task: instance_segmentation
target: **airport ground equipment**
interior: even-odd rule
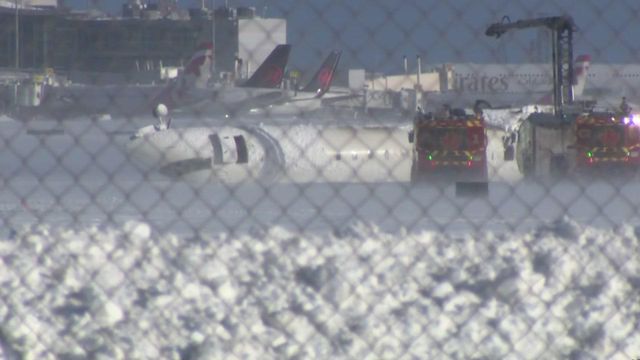
[[[485,122],[481,114],[468,115],[462,111],[453,111],[442,114],[426,114],[419,112],[414,119],[413,128],[409,135],[409,142],[413,144],[412,153],[411,182],[415,183],[423,181],[435,182],[442,181],[456,181],[456,195],[482,195],[488,193],[486,152],[487,142]]]
[[[551,17],[547,17],[523,20],[512,22],[508,21],[508,17],[504,17],[502,22],[491,24],[484,33],[488,36],[494,36],[498,38],[508,31],[512,30],[545,27],[551,31],[552,35],[552,53],[553,81],[554,85],[553,94],[554,113],[557,115],[562,115],[565,105],[572,104],[574,99],[573,88],[574,77],[573,60],[573,33],[575,30],[575,25],[573,19],[568,16],[555,16]]]
[[[574,80],[573,57],[573,33],[576,29],[572,18],[568,16],[554,16],[514,21],[513,23],[505,16],[502,22],[491,24],[484,33],[488,36],[499,37],[508,31],[524,29],[546,27],[551,31],[553,87],[553,113],[533,113],[523,120],[518,129],[516,158],[520,171],[526,176],[543,177],[553,177],[567,174],[575,169],[578,159],[576,155],[576,138],[577,120],[588,118],[593,115],[575,107],[574,103],[573,84]],[[509,153],[513,148],[513,144],[505,142],[505,160],[512,158]]]
[[[575,122],[576,141],[575,145],[576,155],[576,165],[579,170],[588,169],[608,171],[612,169],[625,170],[636,170],[640,165],[640,116],[631,114],[602,112],[594,112],[578,116]]]
[[[531,114],[520,123],[517,132],[517,139],[515,153],[515,157],[520,172],[526,177],[551,178],[566,175],[575,165],[575,156],[571,156],[571,148],[574,143],[575,136],[574,125],[576,115],[570,115],[564,114],[561,122],[557,116],[551,113],[536,112]],[[507,152],[505,147],[505,161]]]
[[[613,112],[604,112],[589,111],[573,114],[566,114],[567,121],[559,122],[553,114],[545,113],[534,113],[521,123],[517,133],[516,156],[517,165],[522,174],[529,177],[554,177],[575,174],[581,176],[590,175],[635,174],[640,167],[640,116]]]
[[[554,113],[531,113],[520,125],[517,136],[516,159],[520,170],[525,176],[552,177],[590,170],[603,169],[629,170],[636,171],[640,164],[640,116],[621,111],[596,112],[590,107],[579,106],[574,102],[573,89],[574,70],[572,61],[573,55],[572,41],[575,24],[570,16],[556,16],[510,22],[502,22],[489,25],[485,35],[498,37],[510,30],[537,27],[548,27],[552,33],[553,98]],[[505,141],[505,160],[512,158],[513,141]]]

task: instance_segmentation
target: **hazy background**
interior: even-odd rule
[[[291,59],[292,66],[305,69],[310,61],[313,65],[330,47],[344,50],[342,62],[344,68],[364,67],[371,71],[389,72],[402,70],[402,55],[407,55],[411,61],[419,54],[425,63],[460,62],[536,62],[541,56],[534,44],[538,31],[531,29],[509,33],[499,40],[485,36],[484,32],[489,24],[500,21],[506,14],[513,21],[528,18],[566,14],[573,16],[579,29],[574,38],[575,54],[589,53],[596,63],[636,63],[640,55],[640,44],[636,41],[640,35],[640,2],[628,0],[537,0],[454,0],[450,1],[430,0],[382,1],[360,0],[227,0],[228,6],[254,6],[259,14],[270,17],[285,17],[288,22],[288,39],[295,47]],[[98,8],[112,14],[119,14],[124,1],[97,1]],[[87,9],[91,0],[67,0],[66,4],[77,9]],[[201,0],[178,1],[181,8],[200,7]],[[225,0],[204,0],[207,6],[224,6]],[[544,56],[549,53],[550,44],[546,44]]]

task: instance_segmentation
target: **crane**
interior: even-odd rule
[[[552,54],[553,76],[553,92],[554,114],[562,116],[564,106],[572,103],[574,99],[573,88],[574,71],[573,66],[573,33],[576,27],[573,19],[569,16],[556,16],[522,20],[512,22],[506,15],[501,22],[492,24],[487,29],[485,33],[488,36],[492,36],[498,38],[509,30],[545,27],[551,30],[552,34]]]

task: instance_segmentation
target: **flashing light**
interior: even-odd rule
[[[588,158],[592,158],[593,157],[593,153],[590,151],[588,151],[586,155],[587,155]]]
[[[470,167],[472,166],[472,161],[469,160],[467,163],[467,166]]]
[[[428,157],[428,160],[433,160],[433,156],[430,154],[426,157]]]
[[[629,125],[633,126],[637,125],[640,126],[640,114],[633,114],[631,115],[622,119],[624,125]]]

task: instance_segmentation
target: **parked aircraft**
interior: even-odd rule
[[[319,110],[326,102],[352,97],[350,94],[338,93],[331,93],[329,92],[341,55],[341,51],[332,51],[314,75],[306,85],[299,90],[297,89],[290,91],[279,99],[269,104],[261,104],[252,107],[249,111],[251,115],[257,115],[269,117],[284,116],[298,116]]]
[[[278,45],[248,80],[237,86],[209,86],[213,61],[213,44],[205,43],[198,48],[178,77],[165,84],[153,85],[109,85],[105,86],[78,84],[57,87],[47,86],[44,90],[38,106],[18,106],[10,112],[9,116],[19,119],[27,120],[37,118],[61,120],[80,117],[96,117],[104,115],[127,118],[152,115],[156,115],[159,105],[171,110],[188,107],[217,98],[221,92],[233,91],[240,88],[245,92],[273,91],[280,86],[283,77],[291,46],[287,45]]]
[[[620,110],[623,98],[633,112],[640,112],[640,65],[636,64],[594,64],[591,68],[588,75],[583,98],[595,101],[597,106],[603,108],[616,111]]]
[[[530,104],[552,104],[553,73],[550,64],[454,64],[453,67],[455,75],[451,85],[451,89],[440,92],[424,92],[423,104],[427,110],[447,104],[453,107],[469,108],[475,105],[486,108],[502,108],[519,107]],[[577,97],[581,96],[584,90],[591,59],[589,55],[581,55],[575,60],[574,71],[575,75],[574,84],[574,93]]]
[[[217,84],[210,88],[202,89],[179,82],[169,87],[153,100],[153,113],[155,117],[171,116],[182,113],[194,115],[214,115],[227,114],[238,106],[250,100],[259,99],[281,93],[280,89],[291,48],[291,44],[277,45],[249,79],[239,84]],[[187,91],[181,89],[186,87]]]
[[[275,88],[271,89],[252,87],[220,87],[210,99],[195,105],[176,110],[175,114],[186,113],[194,113],[206,115],[224,115],[228,117],[243,115],[275,116],[282,115],[294,115],[304,111],[311,111],[319,109],[322,105],[323,98],[330,89],[341,55],[341,51],[332,51],[326,58],[310,81],[300,90],[295,89]]]

